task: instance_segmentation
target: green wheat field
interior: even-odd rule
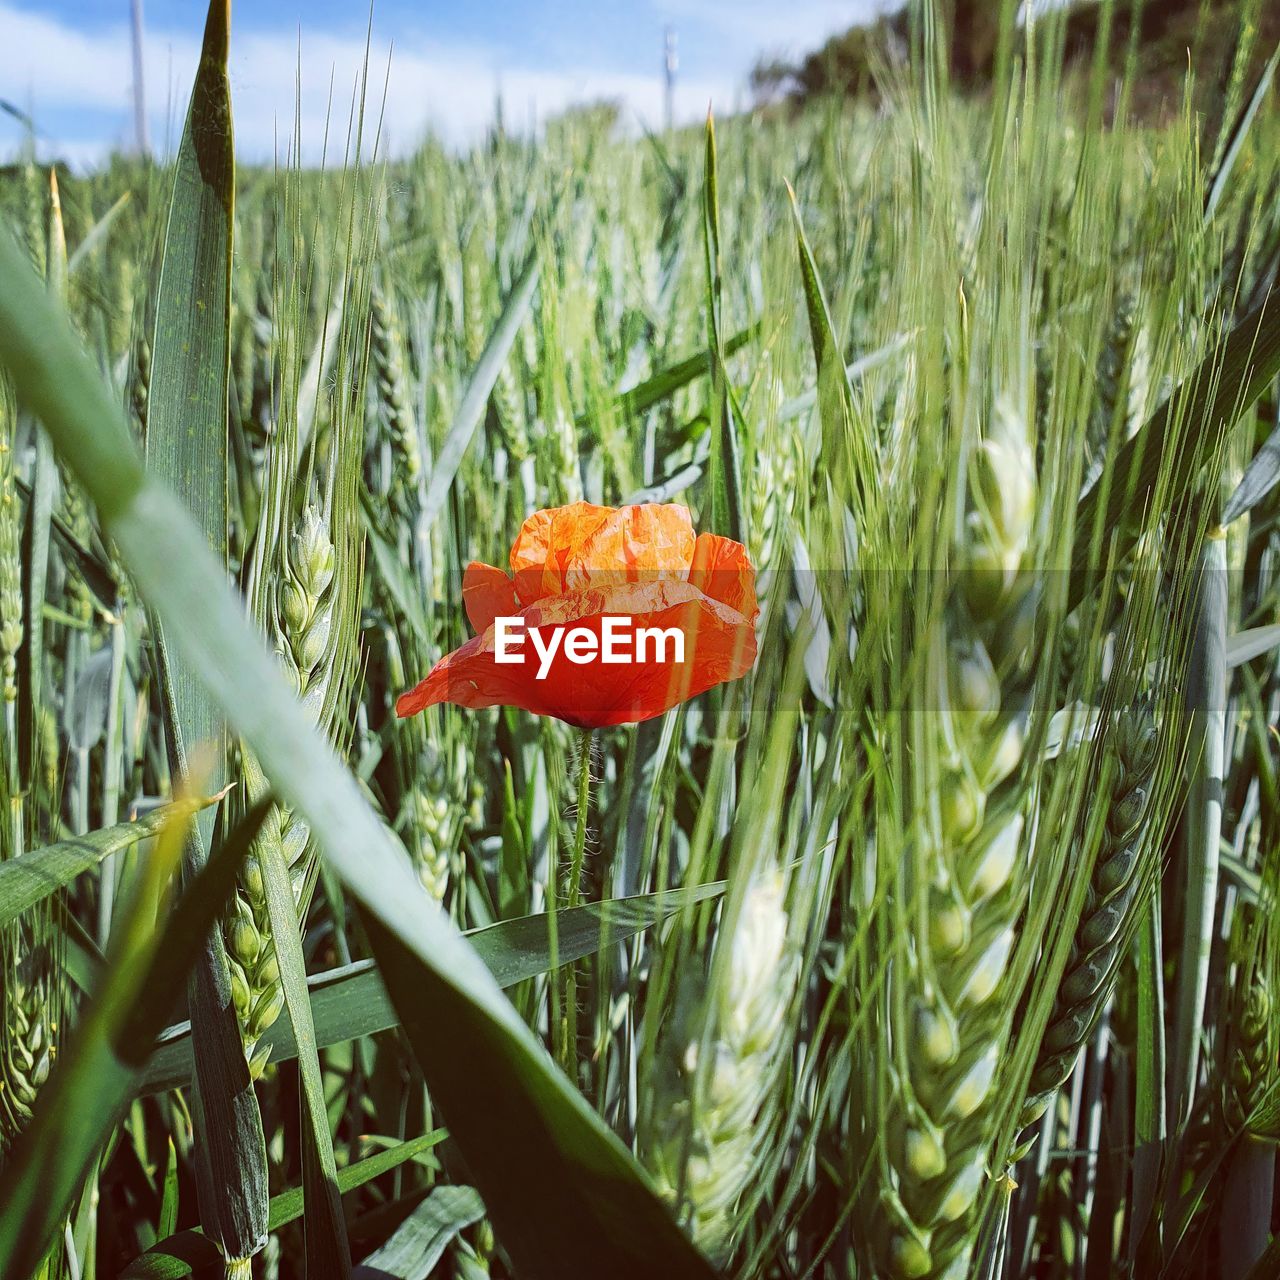
[[[87,176],[19,161],[0,177],[0,1276],[591,1280],[1280,1276],[1280,912],[1280,117],[1260,3],[1201,6],[1226,55],[1202,66],[1192,48],[1159,111],[1109,2],[1093,54],[1068,60],[1062,10],[1025,22],[1004,3],[987,87],[953,85],[944,16],[919,3],[875,101],[816,97],[658,135],[615,133],[608,111],[567,112],[539,134],[385,160],[377,144],[380,72],[334,102],[323,168],[235,166],[227,0],[212,0],[181,144],[168,165],[119,157]],[[587,731],[519,709],[443,706],[399,720],[395,700],[469,636],[460,577],[469,560],[501,565],[528,514],[580,501],[687,505],[695,528],[742,541],[759,575],[755,669],[641,724]]]

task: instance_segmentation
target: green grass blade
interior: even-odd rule
[[[725,351],[721,341],[723,296],[723,286],[717,156],[713,117],[709,110],[706,125],[704,160],[703,215],[707,333],[711,380],[711,403],[710,407],[711,443],[707,474],[710,490],[711,523],[715,532],[746,543],[744,508],[738,438],[738,424],[741,419],[725,365]]]
[[[33,777],[39,767],[38,722],[43,701],[44,649],[44,613],[49,563],[49,549],[56,476],[56,467],[50,443],[42,433],[37,433],[30,499],[22,541],[24,606],[24,644],[19,660],[23,683],[18,702],[22,725],[19,737],[22,776]]]
[[[430,641],[418,586],[414,581],[410,569],[404,564],[396,550],[380,534],[371,508],[372,502],[367,500],[363,503],[366,513],[365,536],[373,552],[373,558],[382,582],[392,597],[401,614],[413,631],[415,636],[425,648],[429,647]]]
[[[201,947],[201,940],[227,905],[240,865],[267,809],[253,810],[185,891],[160,934],[153,931],[149,917],[174,867],[160,852],[146,863],[145,881],[112,935],[113,954],[100,989],[83,1016],[70,1047],[40,1095],[34,1116],[0,1182],[0,1276],[26,1276],[37,1266],[91,1166],[134,1093],[136,1076]]]
[[[337,1176],[338,1192],[344,1195],[374,1179],[394,1170],[409,1161],[439,1145],[448,1136],[445,1129],[435,1129],[427,1133],[395,1145],[339,1170]],[[269,1225],[273,1231],[301,1216],[304,1210],[304,1192],[296,1187],[272,1198]]]
[[[111,568],[81,542],[55,510],[52,514],[51,530],[52,538],[65,558],[74,565],[76,573],[81,577],[100,607],[108,611],[114,610],[120,596],[120,586],[113,576]],[[17,488],[31,501],[32,488],[20,477],[15,477]]]
[[[1219,350],[1210,352],[1165,402],[1120,449],[1105,479],[1084,493],[1077,507],[1069,603],[1078,604],[1090,584],[1089,568],[1097,559],[1094,538],[1104,541],[1115,536],[1121,557],[1132,547],[1143,520],[1143,511],[1158,484],[1166,455],[1174,450],[1169,476],[1168,499],[1171,507],[1183,501],[1206,463],[1218,452],[1227,429],[1260,397],[1280,370],[1280,304],[1264,302],[1235,324]]]
[[[205,1280],[221,1280],[223,1273],[223,1261],[221,1252],[208,1236],[195,1229],[189,1229],[166,1237],[130,1263],[121,1274],[121,1280],[179,1280],[183,1277],[195,1276]]]
[[[620,412],[628,416],[637,416],[672,396],[676,392],[706,374],[712,357],[710,351],[701,351],[662,370],[632,387],[618,394],[616,403]],[[740,330],[723,343],[723,357],[728,358],[743,348],[759,334],[760,326],[758,322]]]
[[[357,1280],[426,1280],[452,1241],[462,1230],[476,1222],[484,1215],[484,1205],[473,1188],[452,1185],[435,1188],[409,1216],[384,1245],[368,1257],[353,1273]]]
[[[28,851],[22,858],[0,863],[0,928],[17,920],[26,910],[73,882],[77,877],[109,857],[155,835],[168,823],[215,802],[211,798],[197,802],[180,802],[154,810],[139,820],[120,824]]]
[[[1243,665],[1280,646],[1280,625],[1274,624],[1250,629],[1233,634],[1227,641],[1225,652],[1225,660],[1229,669]]]
[[[297,904],[280,843],[266,839],[256,846],[288,1020],[297,1051],[301,1079],[304,1185],[308,1226],[306,1234],[307,1274],[312,1280],[339,1280],[351,1274],[351,1259],[337,1183],[337,1174],[307,982],[305,962],[299,930]]]
[[[1275,1187],[1276,1153],[1274,1140],[1245,1133],[1237,1138],[1229,1161],[1223,1195],[1223,1221],[1232,1225],[1222,1236],[1222,1280],[1245,1280],[1259,1260],[1265,1256],[1271,1235],[1271,1215]]]
[[[585,904],[558,913],[557,962],[563,965],[595,953],[606,942],[616,945],[696,902],[709,900],[724,892],[724,881],[706,885],[632,898]],[[314,1035],[320,1049],[399,1026],[399,1016],[372,961],[360,961],[308,978]],[[507,989],[552,970],[550,917],[544,913],[501,922],[467,934],[468,940],[501,987]],[[167,1028],[152,1056],[139,1089],[144,1094],[185,1086],[190,1080],[193,1065],[189,1022]],[[297,1055],[297,1043],[287,1020],[278,1021],[263,1034],[262,1042],[270,1047],[269,1062],[288,1061]]]
[[[196,1228],[166,1236],[129,1264],[122,1273],[121,1280],[177,1280],[181,1277],[204,1274],[207,1268],[221,1274],[222,1255],[210,1239]],[[448,1134],[443,1128],[393,1146],[339,1170],[336,1178],[339,1194],[344,1195],[395,1169],[440,1144]],[[304,1211],[304,1191],[300,1188],[291,1188],[271,1198],[268,1225],[273,1231],[301,1217]]]
[[[424,985],[420,954],[368,910],[363,915],[383,977],[407,1035],[452,1133],[463,1151],[503,1152],[502,1160],[467,1159],[501,1241],[522,1275],[541,1280],[573,1274],[647,1280],[657,1273],[674,1280],[709,1280],[713,1273],[657,1199],[630,1154],[584,1106],[580,1095],[556,1072],[543,1047],[521,1033],[503,1035],[456,984]],[[557,1190],[552,1197],[534,1196],[532,1189],[541,1177]],[[438,1033],[442,1025],[452,1029],[447,1042]]]
[[[1213,946],[1222,823],[1228,672],[1226,652],[1226,628],[1229,609],[1225,536],[1210,536],[1201,555],[1195,605],[1193,646],[1188,666],[1186,700],[1190,726],[1188,756],[1191,773],[1183,831],[1182,943],[1178,953],[1178,978],[1170,1062],[1170,1131],[1179,1130],[1189,1119],[1195,1098],[1200,1058],[1202,1024]]]
[[[189,509],[219,563],[227,563],[228,400],[230,285],[234,207],[234,157],[228,75],[229,1],[211,0],[202,53],[176,166],[156,302],[146,444],[147,467]],[[189,753],[199,745],[221,743],[223,729],[216,706],[192,673],[174,660],[161,621],[159,645],[176,758],[184,770]],[[213,814],[199,823],[207,849]],[[215,760],[215,779],[221,768],[221,759]]]
[[[1280,427],[1276,427],[1269,436],[1257,453],[1249,462],[1236,488],[1230,497],[1222,514],[1221,523],[1225,526],[1232,524],[1238,517],[1251,510],[1280,482]]]
[[[1280,1272],[1280,1233],[1277,1233],[1272,1239],[1265,1252],[1258,1260],[1248,1274],[1245,1280],[1270,1280]]]
[[[1165,1044],[1165,1017],[1160,938],[1160,902],[1158,893],[1149,898],[1143,921],[1136,935],[1138,1020],[1134,1115],[1135,1126],[1130,1199],[1128,1207],[1129,1258],[1131,1267],[1156,1202],[1161,1158],[1166,1135]]]
[[[423,502],[422,517],[426,524],[433,522],[442,509],[462,461],[482,420],[485,408],[520,328],[531,307],[539,275],[540,260],[535,249],[531,254],[510,292],[498,321],[491,334],[476,365],[434,465]]]
[[[231,276],[235,181],[230,92],[228,76],[229,0],[210,0],[200,61],[176,163],[156,301],[146,439],[147,469],[175,492],[191,515],[219,565],[225,567],[228,553],[228,400]],[[198,1094],[194,1108],[202,1169],[201,1196],[217,1203],[218,1237],[229,1259],[250,1257],[266,1244],[266,1142],[231,1003],[230,980],[221,932],[214,930],[193,975],[190,993],[198,1070]],[[191,665],[173,650],[167,621],[157,617],[155,629],[171,771],[184,778],[197,752],[208,752],[214,784],[221,780],[225,747],[221,713]],[[208,856],[214,817],[212,810],[195,824],[185,860],[186,874],[193,874]],[[201,1204],[207,1224],[214,1206]]]
[[[68,275],[74,275],[92,253],[104,243],[111,228],[131,199],[131,192],[123,192],[82,238],[68,260],[67,267]]]
[[[899,353],[907,349],[911,341],[911,335],[905,334],[895,338],[878,349],[850,363],[845,366],[845,379],[850,386],[871,371],[890,361]],[[809,412],[818,401],[818,386],[811,389],[783,403],[778,410],[778,422],[786,422]],[[829,318],[826,323],[829,328]]]
[[[157,1225],[157,1234],[163,1238],[175,1233],[179,1210],[179,1187],[177,1153],[171,1136],[168,1142],[168,1152],[166,1162],[161,1209]]]
[[[817,378],[816,396],[823,433],[824,453],[828,466],[841,466],[851,441],[854,447],[855,461],[852,489],[864,508],[867,502],[866,477],[873,474],[874,442],[863,439],[857,432],[850,378],[831,318],[827,302],[803,225],[794,192],[788,185]]]
[[[1259,110],[1267,98],[1280,58],[1280,48],[1276,49],[1261,71],[1253,93],[1232,128],[1224,150],[1222,159],[1215,173],[1206,198],[1204,214],[1206,219],[1212,218],[1222,198],[1229,186],[1232,174],[1253,122]]]

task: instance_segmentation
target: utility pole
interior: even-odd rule
[[[143,9],[142,0],[131,0],[133,91],[133,101],[136,147],[139,154],[145,156],[149,154],[150,147],[145,100],[143,45]]]
[[[678,68],[677,37],[674,26],[666,25],[664,37],[664,110],[665,128],[668,133],[672,130],[674,121],[674,91],[676,72]]]

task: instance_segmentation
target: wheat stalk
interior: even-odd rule
[[[1157,729],[1149,711],[1144,706],[1120,713],[1114,739],[1118,768],[1108,806],[1106,825],[1093,867],[1088,898],[1077,923],[1070,956],[1046,1025],[1018,1125],[1024,1131],[1041,1118],[1058,1089],[1065,1083],[1115,987],[1120,959],[1130,938],[1145,879],[1141,873],[1147,834],[1148,803],[1157,756]],[[1015,1161],[1029,1150],[1032,1140],[1029,1136],[1011,1154]]]
[[[351,563],[339,564],[326,513],[317,505],[308,505],[295,529],[281,567],[274,607],[261,622],[268,626],[286,674],[317,724],[332,734],[339,689],[348,688],[353,677],[352,618],[338,614],[342,598],[334,582],[339,568],[350,573]],[[264,821],[255,850],[248,859],[225,930],[233,998],[240,1021],[252,1075],[258,1076],[266,1065],[267,1047],[258,1045],[262,1035],[278,1018],[284,999],[271,932],[260,860],[272,845],[288,869],[300,923],[304,918],[315,882],[316,858],[309,825],[288,806],[277,804]],[[266,796],[269,787],[255,759],[245,751],[246,798],[251,804]],[[255,599],[266,600],[266,592],[256,592]]]
[[[1228,1072],[1228,1112],[1234,1124],[1243,1125],[1253,1116],[1275,1075],[1273,1055],[1270,1050],[1272,1019],[1272,1003],[1265,975],[1259,968],[1233,999],[1234,1015],[1229,1024],[1235,1028]]]
[[[1028,647],[1036,588],[1025,569],[1035,514],[1036,480],[1024,429],[1014,413],[1004,409],[979,450],[966,529],[964,581],[936,635],[931,665],[938,706],[926,708],[924,732],[935,733],[937,818],[917,823],[918,898],[908,886],[904,901],[918,900],[925,915],[897,954],[887,987],[884,1024],[890,1066],[879,1099],[885,1139],[878,1192],[888,1220],[880,1242],[880,1265],[886,1274],[902,1277],[966,1275],[976,1232],[975,1207],[986,1172],[993,1126],[993,1090],[1014,1007],[1004,984],[1025,888],[1025,847],[1034,809],[1019,776],[1024,747]]]
[[[0,1025],[5,1031],[0,1053],[0,1159],[29,1120],[38,1090],[46,1081],[55,1052],[56,1014],[50,983],[57,980],[40,943],[41,910],[0,930]],[[3,691],[3,765],[0,769],[0,863],[19,854],[24,844],[17,720],[17,656],[24,634],[20,545],[21,525],[16,480],[17,411],[7,379],[0,377],[0,675]]]
[[[563,355],[557,344],[562,322],[558,289],[544,274],[539,294],[539,325],[544,338],[543,358],[539,362],[542,371],[535,436],[548,439],[549,448],[538,452],[550,462],[545,480],[546,489],[564,503],[580,502],[583,497],[577,429],[572,414]]]
[[[0,1064],[0,1159],[30,1119],[38,1092],[47,1080],[56,1051],[54,1040],[56,1024],[46,1013],[46,992],[29,986],[21,978],[19,956],[21,949],[16,931],[6,931],[4,947],[4,996],[5,1042]]]
[[[16,769],[16,728],[14,720],[14,706],[17,695],[17,655],[23,640],[22,594],[20,572],[21,523],[15,481],[16,411],[7,380],[0,378],[0,678],[2,682],[9,769]],[[10,781],[11,788],[16,787],[16,773]]]
[[[315,725],[340,749],[348,739],[348,709],[357,680],[359,612],[363,581],[358,487],[363,433],[351,410],[364,402],[366,369],[346,329],[322,338],[334,344],[335,370],[324,446],[328,454],[323,472],[317,464],[319,426],[299,472],[299,423],[292,409],[281,418],[267,454],[261,509],[247,588],[252,614],[274,648],[284,674]],[[299,929],[303,928],[319,870],[310,825],[290,806],[279,802],[269,809],[240,875],[236,895],[224,924],[232,993],[252,1077],[258,1078],[265,1067],[269,1050],[260,1040],[284,1007],[284,993],[268,909],[263,863],[278,858],[288,871]],[[244,805],[253,805],[268,796],[268,782],[253,752],[242,746]],[[297,394],[304,373],[297,335],[286,327],[280,347],[281,374]],[[305,295],[295,276],[282,301],[284,312],[294,319]],[[270,315],[270,298],[259,309]]]
[[[23,235],[28,253],[38,275],[43,277],[46,273],[48,260],[48,244],[46,222],[46,187],[34,162],[29,158],[23,165]]]
[[[514,351],[499,371],[493,394],[493,400],[499,425],[502,431],[505,444],[514,462],[519,465],[530,457],[531,449],[528,433],[524,396],[514,364],[516,357]]]
[[[390,299],[376,284],[370,291],[370,358],[374,381],[374,390],[380,416],[399,464],[392,479],[392,492],[403,510],[407,509],[408,495],[417,492],[422,472],[418,431],[411,407],[403,344]]]
[[[715,1262],[727,1260],[738,1225],[734,1211],[752,1177],[766,1126],[761,1120],[770,1103],[782,1058],[778,1040],[794,995],[798,972],[797,957],[789,941],[785,882],[780,870],[771,866],[757,872],[745,895],[732,935],[717,943],[730,948],[723,981],[708,999],[701,973],[682,983],[672,1032],[661,1043],[654,1104],[640,1135],[640,1145],[660,1192],[686,1222],[690,1235]],[[714,1034],[709,1040],[700,1035],[696,1017],[703,1012],[713,1022]],[[703,1090],[698,1087],[704,1045],[710,1046]]]

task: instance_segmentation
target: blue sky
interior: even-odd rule
[[[574,102],[604,97],[621,100],[628,123],[657,123],[661,110],[660,66],[663,29],[670,22],[678,33],[680,66],[676,102],[681,119],[697,119],[711,100],[722,113],[742,102],[748,71],[760,51],[800,53],[875,10],[878,0],[640,0],[629,3],[592,3],[588,0],[376,0],[373,22],[374,59],[380,86],[388,51],[394,45],[386,103],[386,134],[391,151],[407,150],[430,129],[455,145],[466,145],[491,121],[496,89],[501,84],[507,119],[518,128]],[[85,166],[130,140],[128,0],[0,0],[0,97],[31,113],[38,125],[40,156],[62,155]],[[296,74],[300,57],[304,156],[314,160],[323,132],[331,74],[343,120],[363,53],[367,13],[363,4],[331,0],[233,1],[232,81],[240,151],[249,158],[264,159],[292,126]],[[145,77],[153,146],[162,152],[184,110],[205,10],[204,0],[144,0],[146,31]],[[21,142],[21,127],[0,114],[0,156],[11,155]]]

